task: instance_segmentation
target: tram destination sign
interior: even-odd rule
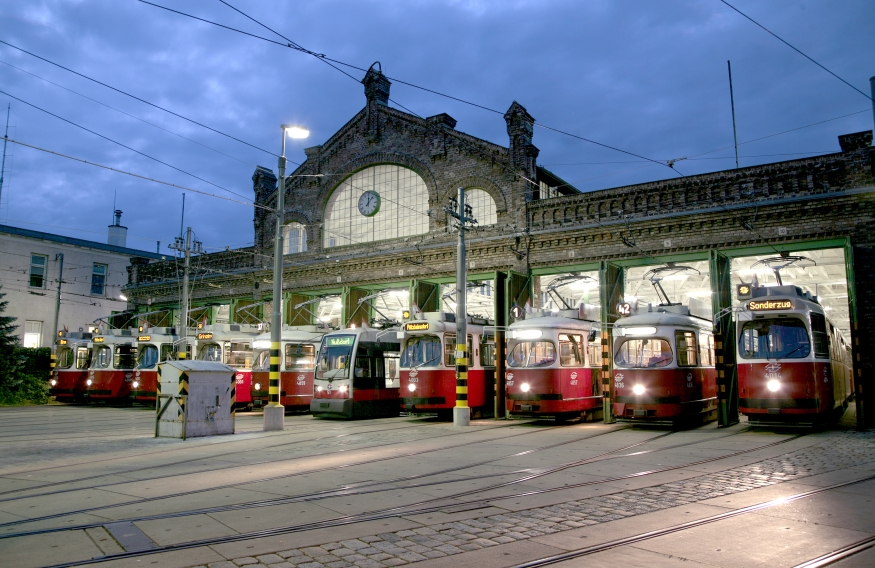
[[[212,339],[213,337],[213,333],[198,333],[196,337],[198,341],[199,340],[205,340]]]
[[[93,337],[92,341],[95,343],[104,343],[105,339],[104,337],[99,337]]]
[[[151,336],[149,335],[141,335],[136,339],[141,342],[146,342],[151,341]]]
[[[68,344],[68,340],[66,339],[59,339],[58,342],[59,345],[66,345]]]
[[[415,323],[409,323],[405,325],[405,331],[425,331],[429,330],[429,323],[425,322],[419,322]]]
[[[344,336],[342,337],[331,337],[327,338],[327,344],[329,347],[342,346],[352,346],[354,342],[354,336]]]
[[[765,311],[784,310],[793,309],[794,307],[792,300],[784,299],[786,300],[774,300],[752,301],[748,302],[747,306],[749,311]]]

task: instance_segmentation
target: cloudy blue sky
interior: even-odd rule
[[[526,107],[537,122],[656,160],[679,159],[676,168],[687,175],[735,167],[726,61],[732,61],[741,166],[838,151],[837,135],[874,128],[871,102],[717,0],[314,0],[306,1],[227,0],[233,6],[311,50],[364,69],[379,60],[386,75],[504,112],[514,99]],[[303,162],[303,147],[321,144],[365,104],[362,85],[307,54],[165,11],[135,0],[0,0],[0,40],[268,151],[279,153],[281,123],[302,124],[312,131],[309,140],[289,142],[288,158]],[[220,135],[87,80],[12,47],[0,43],[0,124],[11,102],[10,138],[68,155],[161,180],[238,199],[216,185],[249,198],[255,165],[275,168],[276,156]],[[128,246],[154,251],[159,240],[163,252],[180,230],[181,191],[10,144],[0,210],[0,223],[104,242],[115,199],[129,233]],[[870,0],[731,0],[732,4],[865,93],[875,69],[875,3]],[[675,176],[669,168],[537,127],[534,142],[541,150],[539,162],[585,192]],[[185,221],[209,250],[246,246],[253,241],[252,207],[199,195],[186,196]],[[457,129],[506,146],[505,123],[500,115],[394,82],[391,98],[422,117],[446,112],[458,120]],[[218,0],[155,0],[159,4],[272,39],[280,39]],[[161,164],[25,104],[29,103],[170,165]],[[822,121],[828,122],[780,135],[773,135]],[[341,67],[359,80],[364,72]]]

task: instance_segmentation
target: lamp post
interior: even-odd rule
[[[310,134],[307,129],[283,123],[281,127],[282,133],[282,150],[278,162],[279,171],[277,192],[276,215],[276,227],[274,255],[273,296],[272,304],[270,360],[269,365],[269,404],[264,408],[263,423],[263,431],[269,431],[284,430],[284,408],[280,403],[279,397],[280,391],[280,369],[281,353],[282,313],[283,226],[284,214],[285,178],[286,159],[285,155],[286,145],[286,136],[294,138],[305,138]]]

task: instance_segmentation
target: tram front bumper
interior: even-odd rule
[[[318,415],[322,414],[346,416],[352,416],[353,406],[353,399],[327,399],[313,398],[310,403],[310,410],[311,414]]]

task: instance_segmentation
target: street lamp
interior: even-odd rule
[[[271,338],[269,372],[269,403],[264,407],[263,424],[263,431],[284,430],[284,408],[280,403],[280,377],[282,313],[283,224],[284,216],[285,177],[286,159],[285,155],[286,145],[286,136],[299,139],[308,137],[309,131],[305,128],[284,124],[280,126],[282,131],[282,150],[278,162],[279,175],[278,180],[276,210],[276,229],[274,250],[273,307],[271,321]]]

